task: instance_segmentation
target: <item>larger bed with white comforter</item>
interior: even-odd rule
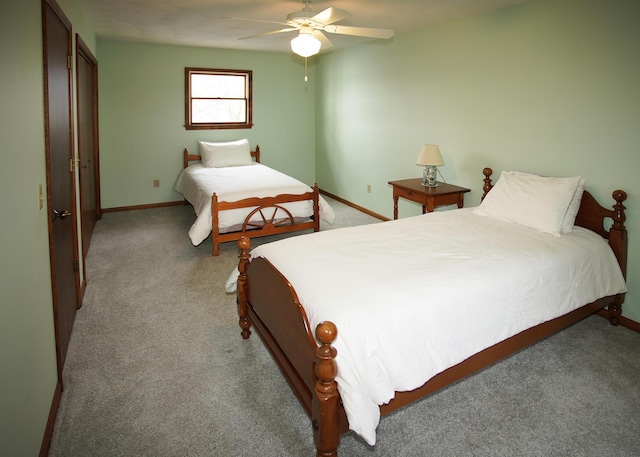
[[[517,195],[503,174],[501,189],[479,207],[440,212],[376,224],[327,231],[295,237],[259,246],[249,253],[249,240],[240,240],[239,273],[231,274],[227,286],[231,289],[237,279],[240,322],[243,338],[249,338],[251,324],[257,330],[312,420],[319,455],[336,455],[340,434],[351,428],[373,446],[381,412],[387,413],[538,340],[608,305],[616,324],[625,292],[626,232],[624,225],[624,191],[613,192],[617,203],[612,211],[601,207],[589,193],[582,190],[584,180],[545,183],[559,200],[536,210],[534,200],[520,202],[522,219],[515,222],[502,219],[518,217],[502,197]],[[535,177],[512,175],[528,193],[528,185],[537,184]],[[609,231],[601,225],[604,218],[615,220]],[[565,219],[568,207],[574,206],[569,224]],[[535,198],[543,202],[545,192],[537,192]],[[485,168],[488,184],[492,170]],[[529,220],[536,211],[540,217]]]
[[[397,391],[410,391],[420,386],[437,374],[478,352],[533,326],[565,314],[598,298],[627,291],[613,251],[601,236],[580,227],[559,238],[515,224],[509,224],[476,214],[470,209],[433,213],[389,222],[304,235],[260,246],[252,250],[252,257],[266,258],[293,286],[313,328],[325,321],[332,321],[340,331],[333,345],[337,351],[337,384],[351,429],[373,445],[380,414],[379,406],[389,402]],[[384,327],[384,333],[370,330]]]

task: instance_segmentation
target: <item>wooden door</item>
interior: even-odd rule
[[[99,176],[98,95],[98,67],[97,61],[79,35],[76,33],[76,67],[78,148],[80,199],[80,212],[82,243],[82,259],[86,259],[92,236],[93,230],[97,221],[101,216]]]
[[[47,175],[47,198],[49,214],[49,236],[52,288],[58,369],[58,378],[62,383],[62,372],[77,308],[79,303],[79,285],[75,207],[75,183],[73,155],[73,136],[71,82],[71,60],[72,44],[71,25],[60,8],[54,0],[43,0],[43,35],[45,114],[45,136]]]

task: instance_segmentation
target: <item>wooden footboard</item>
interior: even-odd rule
[[[318,325],[315,334],[320,345],[316,344],[308,319],[295,291],[287,279],[264,258],[249,259],[250,240],[244,236],[237,242],[240,249],[239,274],[237,288],[239,322],[243,339],[249,338],[253,327],[274,359],[306,413],[310,417],[319,457],[336,456],[340,436],[349,430],[347,417],[340,401],[335,379],[337,372],[335,361],[336,351],[331,345],[337,335],[336,326],[328,321]]]
[[[212,195],[211,209],[212,213],[212,248],[214,256],[218,256],[220,243],[238,240],[242,237],[252,238],[305,230],[319,231],[320,227],[319,202],[319,191],[317,185],[314,185],[313,190],[309,192],[297,195],[289,194],[283,194],[273,197],[249,198],[232,202],[219,201],[216,194]],[[219,226],[219,213],[222,211],[243,208],[254,208],[247,216],[240,230],[232,232],[220,233]],[[313,215],[301,221],[293,215],[284,205],[302,201],[312,201]],[[257,215],[259,220],[253,221]]]
[[[348,422],[340,400],[336,380],[336,350],[332,345],[339,331],[332,322],[322,322],[314,331],[310,328],[308,319],[295,291],[286,278],[265,258],[249,259],[250,240],[244,236],[239,242],[239,275],[237,289],[238,311],[242,337],[249,338],[252,325],[272,355],[311,420],[318,457],[337,457],[340,436],[348,430]],[[435,376],[419,388],[408,392],[396,392],[395,398],[380,408],[382,415],[389,413],[474,373],[526,347],[551,335],[608,306],[612,324],[618,324],[624,293],[614,296],[601,298],[570,313],[522,332],[475,355]],[[585,192],[576,224],[591,229],[608,240],[624,273],[626,269],[627,234],[624,224],[625,218],[623,202],[626,198],[624,191],[614,191],[614,210],[608,210],[597,203],[590,193]],[[491,188],[491,169],[485,169],[485,195]],[[614,220],[611,228],[607,231],[603,222],[607,218]]]

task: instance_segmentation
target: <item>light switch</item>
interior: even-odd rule
[[[44,199],[43,188],[42,184],[39,184],[38,187],[38,208],[39,210],[43,209],[44,205]]]

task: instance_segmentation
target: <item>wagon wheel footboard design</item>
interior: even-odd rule
[[[220,201],[215,193],[211,198],[212,221],[213,256],[217,256],[220,252],[219,249],[220,243],[239,240],[243,236],[251,238],[308,230],[319,231],[320,227],[319,202],[319,188],[315,184],[311,191],[301,194],[283,194],[272,197],[253,197],[231,202]],[[241,230],[221,234],[219,226],[220,211],[253,208],[245,218]],[[312,201],[313,212],[310,217],[301,221],[299,218],[294,217],[292,213],[285,205],[289,203],[301,202],[304,201]]]

